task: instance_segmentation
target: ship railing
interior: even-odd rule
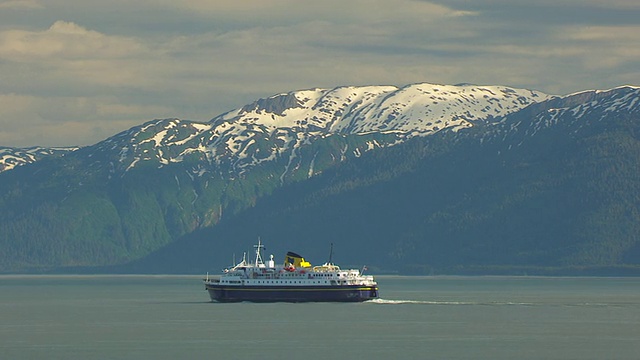
[[[340,267],[336,265],[328,263],[326,263],[320,266],[315,266],[311,269],[316,272],[323,272],[340,271]]]

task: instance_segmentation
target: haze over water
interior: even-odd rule
[[[640,352],[640,278],[446,277],[401,277],[379,276],[381,299],[364,303],[255,304],[251,303],[223,304],[211,303],[198,276],[0,276],[0,359],[165,359],[190,358],[241,359],[246,358],[277,359],[302,358],[306,359],[347,358],[382,359],[637,359]]]

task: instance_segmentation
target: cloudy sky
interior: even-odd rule
[[[145,121],[170,117],[206,121],[223,112],[274,94],[305,88],[330,88],[343,85],[402,85],[420,82],[445,84],[468,83],[529,88],[552,94],[566,94],[588,89],[606,89],[625,84],[640,85],[640,1],[634,0],[473,0],[321,0],[99,0],[0,0],[0,147],[90,145]]]

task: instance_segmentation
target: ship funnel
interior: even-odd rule
[[[305,260],[302,256],[297,254],[293,252],[287,252],[286,256],[285,257],[285,265],[290,264],[297,268],[302,267],[302,268],[306,268],[311,267],[311,264]]]

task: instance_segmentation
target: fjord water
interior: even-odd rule
[[[221,304],[210,302],[198,276],[0,276],[0,359],[296,359],[342,359],[346,358],[369,359],[637,359],[640,353],[640,278],[451,277],[378,277],[381,299],[363,303],[255,304],[251,303]]]

